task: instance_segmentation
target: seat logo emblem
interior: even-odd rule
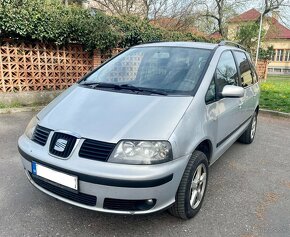
[[[68,141],[63,139],[58,139],[55,144],[54,149],[55,150],[61,152],[63,152],[65,149]]]

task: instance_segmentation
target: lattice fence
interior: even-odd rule
[[[83,50],[81,46],[72,44],[67,46],[59,46],[51,44],[3,42],[0,45],[0,92],[36,91],[39,90],[58,90],[65,89],[76,81],[93,68],[94,64],[92,55]]]

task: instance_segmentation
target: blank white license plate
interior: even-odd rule
[[[35,162],[32,162],[32,172],[33,174],[41,177],[53,182],[64,186],[72,189],[77,190],[78,188],[78,180],[77,176],[74,176],[70,175],[60,172],[54,170],[39,164]]]

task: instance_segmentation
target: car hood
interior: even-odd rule
[[[191,102],[193,97],[188,97],[149,95],[142,95],[123,93],[86,88],[78,85],[74,85],[64,92],[39,113],[40,125],[55,130],[64,130],[79,134],[82,137],[103,141],[115,143],[122,139],[159,140],[168,140],[171,134],[185,112]]]

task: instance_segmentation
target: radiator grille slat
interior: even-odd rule
[[[44,146],[46,143],[49,135],[52,130],[49,129],[41,126],[37,125],[35,129],[34,133],[32,137],[32,140],[40,145]]]
[[[80,157],[90,159],[101,161],[107,161],[107,160],[111,154],[114,149],[116,145],[117,144],[103,142],[99,141],[92,140],[90,139],[86,139],[83,143],[80,149],[79,154]]]

